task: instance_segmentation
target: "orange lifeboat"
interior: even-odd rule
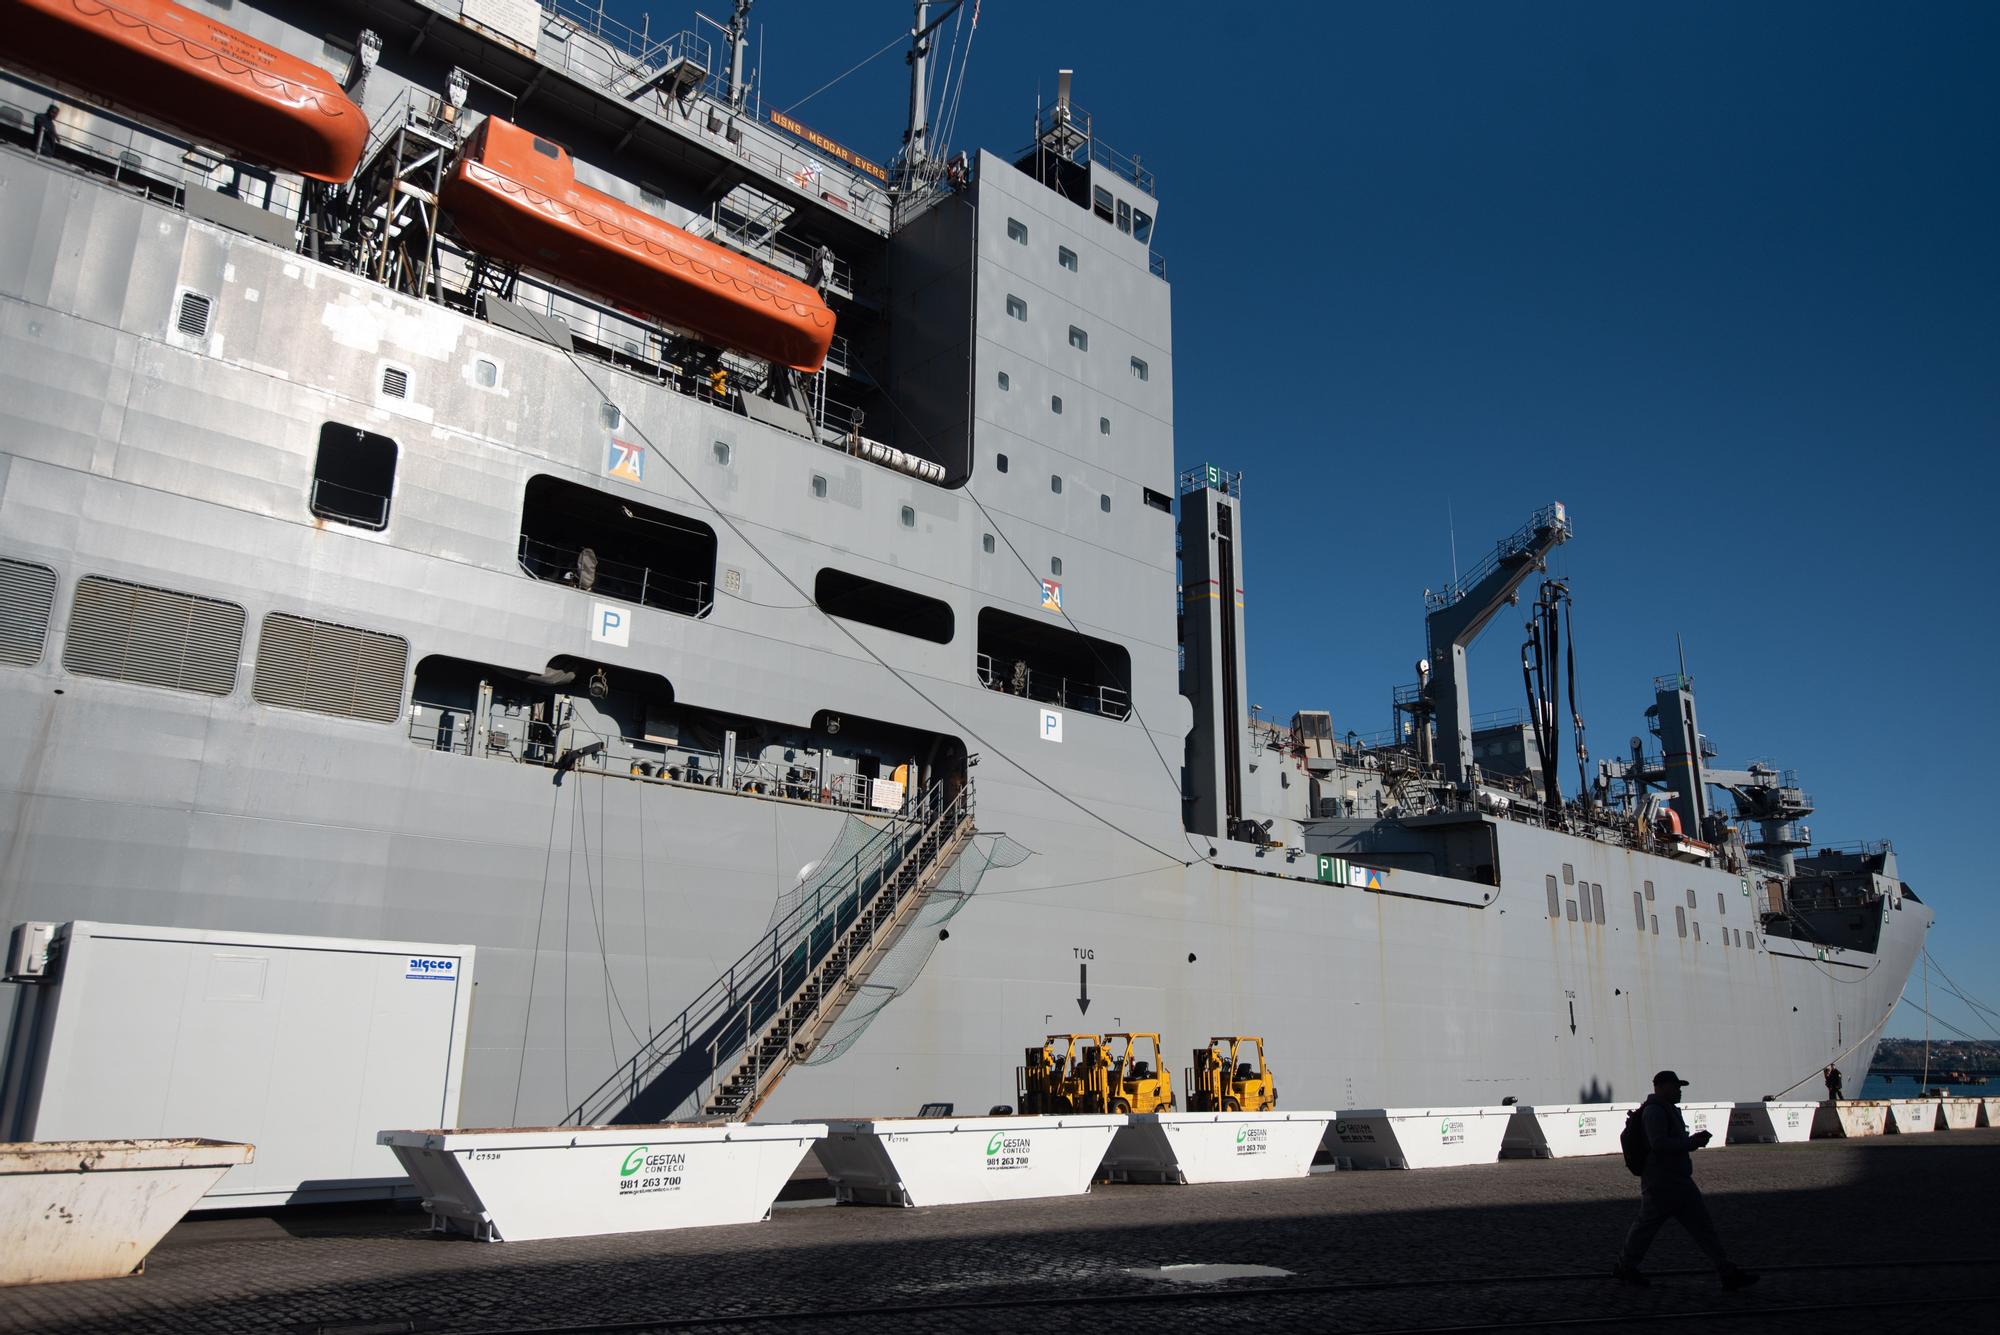
[[[543,272],[646,313],[715,344],[804,372],[816,372],[825,364],[836,317],[811,286],[688,233],[649,214],[575,181],[572,160],[563,148],[496,117],[489,117],[461,154],[444,187],[441,202],[468,244],[485,254]]]
[[[336,184],[352,178],[370,131],[365,116],[328,72],[170,0],[0,0],[0,31],[7,33],[8,61],[86,91],[116,106],[182,129],[198,141],[229,150],[244,160]]]

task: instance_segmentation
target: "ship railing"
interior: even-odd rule
[[[808,154],[756,104],[731,109],[718,64],[705,54],[709,44],[696,34],[683,32],[664,39],[652,39],[648,29],[634,29],[586,0],[539,0],[546,15],[540,58],[597,86],[620,101],[633,102],[653,79],[684,57],[707,75],[680,91],[675,128],[709,144],[716,151],[753,165],[768,177],[886,232],[892,221],[887,181],[842,163],[832,155]],[[663,113],[669,90],[658,88]],[[756,127],[756,134],[744,133],[743,121]]]
[[[1508,560],[1527,550],[1536,542],[1539,533],[1548,529],[1557,529],[1566,534],[1572,532],[1564,507],[1559,503],[1552,503],[1537,510],[1527,523],[1495,544],[1479,563],[1438,590],[1425,590],[1426,608],[1434,611],[1453,606]]]
[[[42,157],[109,178],[113,184],[183,208],[186,188],[208,189],[294,222],[302,215],[304,182],[299,178],[228,161],[215,152],[122,117],[107,109],[86,104],[10,77],[0,81],[0,136]],[[52,104],[59,109],[54,121],[44,126],[43,116]]]
[[[564,1125],[595,1125],[636,1101],[654,1075],[682,1054],[705,1049],[712,1060],[711,1069],[693,1084],[696,1091],[709,1084],[725,1050],[716,1046],[733,1021],[742,1021],[741,1039],[753,1037],[756,1025],[783,1004],[782,971],[803,946],[809,958],[817,947],[822,956],[891,874],[933,820],[945,810],[942,784],[916,797],[903,812],[891,814],[845,862],[834,868],[817,870],[801,888],[799,901],[679,1014],[651,1033],[637,1051],[566,1115]],[[954,801],[966,802],[969,788]],[[830,921],[835,931],[822,930]]]
[[[781,227],[768,230],[759,229],[752,221],[735,227],[723,219],[720,200],[710,209],[711,230],[708,238],[755,259],[786,271],[799,280],[811,283],[818,260],[817,250],[785,235]],[[850,299],[855,293],[852,266],[835,254],[832,259],[829,289]]]
[[[1240,470],[1230,470],[1211,465],[1204,465],[1182,471],[1179,477],[1179,494],[1183,496],[1207,489],[1214,489],[1233,497],[1241,497],[1242,474]]]
[[[314,515],[357,527],[380,531],[387,526],[391,498],[366,490],[315,477],[310,491],[309,508]]]
[[[535,724],[547,732],[547,743],[520,755],[505,741],[499,748],[489,747],[489,754],[505,754],[534,763],[554,765],[562,752],[593,747],[591,754],[575,761],[576,767],[612,777],[788,800],[835,808],[889,813],[899,808],[892,788],[878,788],[878,781],[850,771],[822,775],[816,766],[792,760],[737,756],[732,759],[720,751],[600,731],[573,721],[558,734],[546,724]],[[460,754],[471,754],[469,747],[460,747]],[[413,726],[413,740],[421,740]]]
[[[975,657],[979,683],[988,689],[1021,696],[1085,713],[1097,714],[1119,720],[1127,718],[1132,710],[1127,690],[1105,684],[1076,681],[1055,673],[1030,667],[1017,661],[1004,667],[990,654],[981,652]]]
[[[567,584],[601,596],[693,616],[704,616],[712,606],[712,592],[709,583],[666,574],[648,567],[595,557],[594,570],[587,583],[579,569],[584,549],[568,547],[536,540],[522,533],[516,557],[523,571],[537,580]]]
[[[1815,845],[1811,850],[1811,855],[1816,856],[1823,854],[1853,854],[1863,856],[1881,856],[1894,851],[1893,841],[1886,839],[1873,840],[1857,840]]]
[[[1122,153],[1112,148],[1094,135],[1091,115],[1073,103],[1049,105],[1041,110],[1037,124],[1037,143],[1050,133],[1063,132],[1078,138],[1074,161],[1104,167],[1156,199],[1158,195],[1155,175],[1143,167],[1139,157]],[[1032,145],[1014,156],[1017,161],[1035,151]]]
[[[469,756],[473,753],[472,745],[476,716],[472,710],[454,707],[413,698],[408,733],[410,740],[423,749]]]

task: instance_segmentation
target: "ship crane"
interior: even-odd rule
[[[1525,526],[1497,544],[1481,564],[1440,591],[1425,590],[1429,672],[1419,691],[1425,710],[1436,722],[1445,778],[1462,789],[1470,784],[1474,771],[1471,715],[1467,675],[1467,649],[1502,607],[1517,601],[1519,587],[1532,573],[1545,568],[1547,554],[1573,534],[1563,503],[1555,502],[1538,510]],[[1429,732],[1420,718],[1414,732],[1421,752]]]

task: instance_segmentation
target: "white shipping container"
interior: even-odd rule
[[[391,1150],[375,1142],[383,1126],[456,1125],[472,991],[473,947],[72,922],[58,929],[48,976],[24,989],[34,1035],[0,1099],[0,1128],[18,1140],[197,1138],[255,1143],[255,1161],[232,1167],[198,1204],[205,1209],[415,1194]]]

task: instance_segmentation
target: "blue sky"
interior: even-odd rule
[[[1178,459],[1243,469],[1252,695],[1272,716],[1328,707],[1340,732],[1388,727],[1388,695],[1423,649],[1422,592],[1450,576],[1449,513],[1464,565],[1549,499],[1567,502],[1578,534],[1552,564],[1574,586],[1584,709],[1596,755],[1622,751],[1683,635],[1705,730],[1731,766],[1764,756],[1796,769],[1818,802],[1817,840],[1894,839],[1905,878],[1939,913],[1932,953],[1963,989],[2000,1008],[2000,923],[1988,813],[2000,788],[1992,501],[2000,396],[2000,4],[1398,3],[1247,7],[983,1],[953,146],[1009,152],[1028,141],[1036,98],[1067,65],[1101,138],[1157,172],[1162,200],[1156,237],[1174,287]],[[909,4],[759,0],[765,106],[788,108],[908,27]],[[897,150],[908,92],[900,47],[796,108],[797,118],[884,162]],[[1517,706],[1519,618],[1502,615],[1475,652],[1474,709]],[[1972,1035],[2000,1033],[1932,978],[1932,1011]],[[1925,1017],[1904,1005],[1886,1032],[1921,1035]],[[654,27],[681,27],[691,11],[655,4]]]

